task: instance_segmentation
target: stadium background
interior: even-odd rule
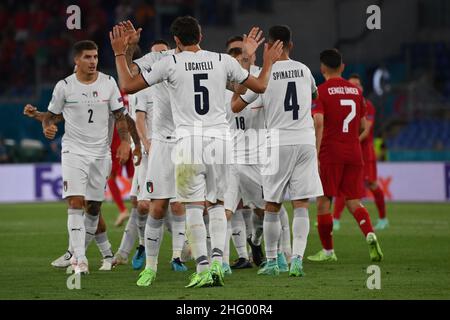
[[[40,111],[45,110],[56,82],[72,72],[73,66],[70,56],[71,45],[77,40],[92,39],[99,44],[99,70],[115,76],[114,61],[107,33],[116,22],[129,19],[136,25],[143,28],[140,45],[143,53],[147,51],[150,43],[157,38],[171,39],[167,30],[175,17],[188,14],[198,18],[203,28],[203,49],[225,52],[225,41],[230,36],[248,31],[254,24],[266,30],[273,24],[288,24],[293,32],[294,49],[292,58],[302,61],[312,69],[318,83],[324,81],[319,71],[318,53],[325,48],[336,47],[342,52],[346,66],[344,77],[355,71],[361,75],[365,88],[365,95],[373,101],[377,111],[375,126],[376,146],[379,159],[380,183],[387,195],[389,217],[394,226],[387,232],[402,232],[396,226],[414,219],[414,228],[408,229],[408,233],[432,237],[434,229],[440,238],[439,253],[430,252],[430,257],[444,254],[447,258],[440,262],[448,264],[450,180],[450,118],[450,2],[443,0],[348,0],[344,1],[324,0],[186,0],[58,1],[54,0],[22,1],[5,0],[0,3],[0,106],[3,116],[0,126],[0,202],[13,203],[0,205],[1,236],[8,241],[19,238],[11,234],[20,223],[34,225],[35,220],[24,213],[37,211],[60,217],[54,229],[60,231],[60,251],[64,249],[64,205],[60,203],[38,208],[33,202],[59,200],[61,185],[59,162],[61,127],[56,141],[47,141],[43,136],[40,124],[21,115],[25,103],[36,105]],[[66,7],[75,3],[81,7],[81,30],[66,29]],[[366,7],[376,3],[381,9],[381,30],[368,30]],[[450,298],[448,273],[439,269],[434,276],[445,276],[444,287],[439,293]],[[49,254],[43,250],[43,265],[60,253],[54,247]],[[316,229],[311,228],[311,244],[317,243]],[[10,257],[13,246],[0,253],[0,257]],[[428,233],[421,228],[420,222],[433,229]],[[357,235],[348,222],[349,237]],[[34,231],[45,233],[45,224],[38,224],[40,229]],[[115,209],[107,204],[105,211],[113,213]],[[118,230],[113,231],[112,238],[121,236]],[[127,183],[124,179],[123,190],[125,196]],[[0,297],[8,297],[7,290]],[[415,242],[405,242],[409,247]],[[432,206],[427,202],[439,202]],[[27,205],[17,202],[32,202]],[[256,63],[261,63],[260,55]]]

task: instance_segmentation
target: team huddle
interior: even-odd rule
[[[359,200],[365,196],[365,182],[379,199],[381,190],[376,186],[376,164],[372,158],[368,168],[360,143],[373,131],[373,113],[368,113],[359,77],[355,74],[347,81],[341,77],[344,67],[341,54],[335,49],[324,50],[320,55],[321,71],[326,81],[318,87],[309,67],[288,57],[293,46],[289,26],[270,27],[266,44],[259,28],[253,27],[247,35],[230,38],[227,42],[227,54],[200,49],[202,34],[197,20],[189,16],[177,18],[170,27],[177,48],[172,50],[164,40],[153,42],[150,52],[138,59],[132,60],[139,41],[141,29],[136,30],[130,21],[118,23],[109,34],[115,58],[119,86],[112,77],[97,71],[98,53],[96,43],[86,40],[74,45],[75,73],[57,83],[47,112],[41,113],[29,104],[23,113],[42,122],[44,135],[51,140],[56,136],[58,122],[64,121],[65,130],[62,140],[63,197],[68,203],[69,248],[66,254],[51,263],[79,274],[90,272],[85,250],[94,238],[104,259],[100,271],[126,264],[135,242],[139,240],[139,248],[133,258],[133,269],[143,269],[137,281],[138,286],[149,286],[156,280],[159,251],[166,228],[172,235],[172,269],[177,272],[187,272],[186,261],[193,258],[197,266],[186,287],[224,286],[224,278],[234,270],[259,266],[258,275],[276,276],[285,271],[292,277],[304,277],[303,262],[310,227],[309,202],[316,198],[318,231],[323,248],[314,255],[307,257],[309,261],[325,262],[338,260],[333,245],[332,197],[340,200],[340,212],[346,206],[356,220],[367,241],[371,261],[382,261],[383,255],[367,210]],[[130,149],[136,165],[132,186],[133,209],[125,229],[119,249],[113,254],[101,213],[105,185],[111,172],[112,158],[124,164],[130,156]],[[120,139],[116,154],[111,154],[110,146],[115,126]],[[256,51],[264,43],[262,68],[255,65]],[[290,200],[293,208],[292,226],[283,203]],[[230,264],[230,242],[236,247],[238,259]],[[128,95],[128,108],[124,107],[122,92]],[[379,223],[387,225],[387,220],[382,218]],[[335,231],[339,220],[334,220]]]

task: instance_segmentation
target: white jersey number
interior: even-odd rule
[[[349,106],[351,107],[351,111],[350,112],[344,120],[343,123],[343,129],[342,129],[344,133],[348,133],[349,129],[349,123],[353,120],[356,115],[356,105],[354,101],[353,100],[345,99],[341,99],[340,102],[341,106]]]

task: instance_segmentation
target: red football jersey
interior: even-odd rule
[[[372,123],[369,134],[361,143],[363,158],[364,162],[366,163],[370,161],[376,161],[376,157],[374,147],[374,131],[375,111],[376,113],[375,108],[369,99],[365,99],[366,109],[366,119]]]
[[[319,97],[313,102],[312,111],[313,115],[317,113],[322,113],[324,117],[324,126],[319,157],[320,163],[339,164],[353,164],[358,165],[363,163],[361,147],[359,140],[361,118],[365,116],[366,111],[365,106],[364,99],[360,90],[355,86],[343,78],[332,78],[318,86]]]

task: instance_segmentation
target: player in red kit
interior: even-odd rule
[[[371,261],[381,261],[383,255],[372,226],[368,212],[360,200],[364,195],[364,190],[362,182],[364,174],[362,153],[359,139],[360,131],[364,128],[366,109],[362,93],[357,87],[341,77],[344,67],[340,53],[334,49],[324,50],[320,55],[321,71],[326,81],[318,87],[318,98],[314,101],[312,110],[316,132],[316,145],[319,156],[319,170],[325,196],[317,197],[318,223],[318,229],[323,249],[316,254],[307,258],[311,261],[336,261],[337,257],[334,252],[332,235],[333,219],[331,212],[331,197],[344,196],[346,205],[355,218],[368,243]]]
[[[374,201],[378,210],[379,218],[374,230],[382,230],[388,227],[388,219],[386,218],[386,214],[384,194],[377,182],[377,169],[376,158],[373,141],[374,141],[374,134],[375,108],[370,100],[366,99],[366,128],[360,135],[359,140],[361,141],[361,145],[364,163],[364,181],[374,196]],[[334,220],[333,230],[339,230],[340,226],[339,220],[344,209],[345,205],[345,199],[342,197],[335,197],[333,216]],[[360,78],[358,74],[352,74],[349,78],[349,82],[353,84],[363,91],[363,89]]]

